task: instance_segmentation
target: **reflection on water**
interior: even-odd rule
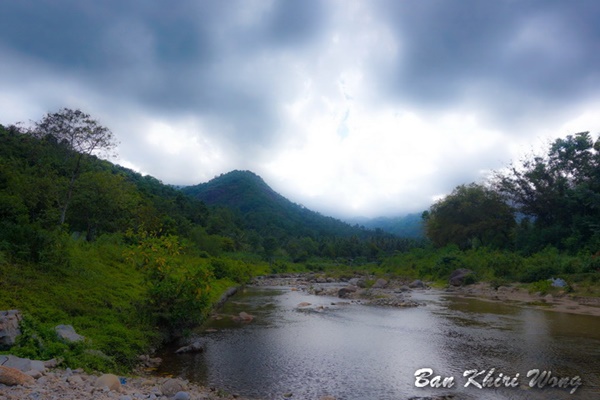
[[[207,386],[216,386],[247,397],[270,399],[280,399],[284,393],[293,393],[293,399],[317,399],[321,396],[332,395],[339,399],[406,399],[412,396],[455,394],[458,398],[475,399],[493,399],[600,398],[600,318],[549,312],[469,299],[447,298],[426,292],[413,294],[415,298],[426,303],[425,307],[398,309],[365,306],[356,304],[334,305],[340,299],[309,295],[284,289],[247,288],[227,303],[221,313],[233,315],[244,311],[256,316],[252,323],[242,326],[228,318],[212,321],[209,327],[219,331],[201,334],[206,343],[206,352],[194,355],[171,355],[171,349],[163,355],[164,362],[159,372],[177,375]],[[464,370],[488,371],[493,368],[493,377],[518,375],[522,387],[503,389],[465,387]],[[528,387],[527,371],[537,368],[558,377],[580,376],[583,384],[572,396],[566,389]],[[432,368],[435,375],[454,378],[455,385],[450,388],[415,387],[415,371],[422,368]],[[305,309],[296,308],[300,302],[311,302],[311,306]],[[476,380],[482,381],[484,374]]]

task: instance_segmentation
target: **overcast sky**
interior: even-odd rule
[[[358,1],[262,0],[170,1],[2,0],[0,4],[0,123],[29,122],[64,107],[83,109],[111,129],[120,142],[117,163],[172,184],[197,184],[234,169],[248,169],[262,176],[272,187],[291,200],[328,215],[343,216],[397,215],[427,209],[434,200],[460,184],[482,180],[488,171],[502,167],[550,139],[585,130],[597,136],[600,131],[600,0],[420,0]]]

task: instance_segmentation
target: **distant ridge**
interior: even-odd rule
[[[370,219],[366,218],[359,218],[347,220],[351,224],[357,223],[369,229],[380,229],[384,231],[395,235],[399,237],[414,238],[419,239],[425,237],[424,224],[420,213],[412,213],[404,216],[394,217],[379,217]]]
[[[210,206],[219,206],[226,207],[236,212],[243,221],[245,228],[255,230],[260,233],[276,236],[309,236],[313,237],[330,236],[348,237],[353,235],[364,236],[369,232],[356,226],[352,226],[334,218],[325,216],[292,202],[272,189],[261,177],[250,171],[235,170],[216,177],[208,182],[183,188],[183,192],[200,200]]]

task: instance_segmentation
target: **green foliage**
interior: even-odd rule
[[[539,280],[541,281],[534,282],[530,284],[528,289],[530,293],[536,293],[538,292],[544,295],[548,294],[552,289],[552,285],[551,281],[547,280]]]
[[[88,371],[113,371],[124,370],[122,366],[127,364],[118,364],[115,359],[92,347],[90,341],[86,342],[66,343],[58,339],[54,330],[47,324],[42,324],[31,316],[25,315],[20,325],[21,334],[17,339],[15,346],[11,348],[11,353],[17,356],[25,358],[41,360],[48,360],[54,358],[62,361],[61,365],[65,367],[78,368],[83,368]]]
[[[519,212],[528,218],[526,223],[522,223],[517,231],[517,248],[529,254],[540,250],[549,245],[574,253],[585,247],[594,252],[598,249],[590,246],[600,233],[600,208],[596,205],[600,204],[600,140],[594,141],[588,131],[555,140],[549,147],[545,155],[532,157],[512,166],[508,170],[496,173],[495,187],[508,197],[517,207]]]
[[[160,235],[143,231],[134,234],[129,230],[127,237],[133,243],[125,255],[132,265],[143,272],[148,287],[146,303],[146,309],[152,320],[172,332],[201,323],[209,307],[209,294],[213,277],[211,269],[201,261],[195,261],[182,255],[183,248],[178,237],[171,235]]]
[[[437,247],[441,247],[451,244],[455,244],[463,250],[480,246],[506,247],[510,242],[510,234],[515,224],[512,210],[496,192],[483,186],[475,184],[460,185],[449,195],[432,206],[428,213],[424,214],[427,235]]]
[[[244,284],[249,282],[252,277],[251,267],[243,261],[240,260],[212,258],[210,262],[214,276],[218,279],[229,279],[239,284]]]

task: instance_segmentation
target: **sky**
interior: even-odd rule
[[[343,218],[351,216],[393,216],[422,211],[458,185],[484,181],[491,171],[501,169],[560,137],[582,131],[600,132],[600,1],[575,0],[256,0],[174,1],[0,0],[0,124],[30,123],[64,107],[84,110],[113,132],[119,141],[117,163],[174,185],[199,184],[234,169],[252,170],[288,199],[324,214]]]

